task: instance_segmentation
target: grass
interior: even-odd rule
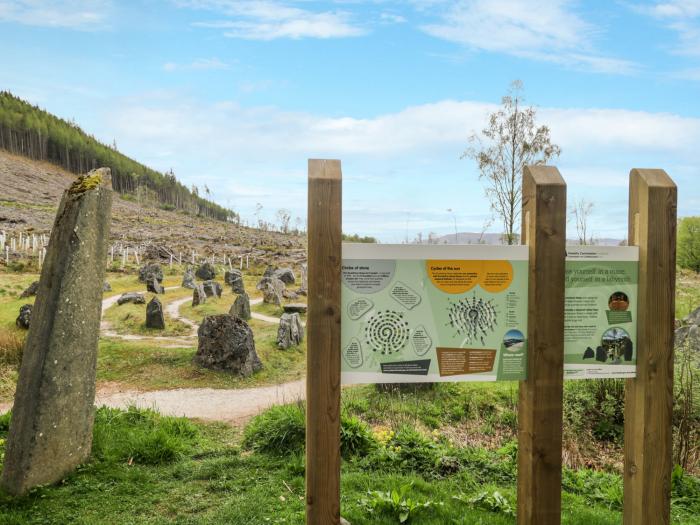
[[[684,317],[700,306],[700,274],[694,272],[690,270],[679,269],[677,274],[676,295],[676,318],[682,318]]]
[[[165,321],[165,329],[161,330],[147,328],[145,324],[146,312],[146,305],[128,303],[121,305],[114,305],[103,312],[103,319],[108,322],[113,330],[119,334],[129,334],[149,336],[168,336],[189,335],[192,331],[191,327],[179,320],[171,318],[167,311],[167,306],[174,301],[190,295],[191,291],[183,289],[168,290],[164,295],[157,295],[163,306]],[[156,295],[144,291],[145,299],[147,303]]]
[[[221,424],[201,424],[133,408],[125,411],[101,408],[96,415],[93,459],[57,485],[37,488],[25,497],[16,498],[0,493],[0,522],[10,525],[33,524],[125,525],[130,524],[304,524],[304,456],[290,450],[289,454],[249,452],[241,448],[240,432]],[[394,525],[409,508],[406,523],[431,525],[458,524],[514,524],[513,510],[515,506],[514,457],[510,452],[491,452],[471,448],[451,449],[441,441],[432,447],[442,452],[449,450],[459,456],[460,467],[436,477],[405,466],[382,463],[380,468],[367,466],[366,453],[352,455],[342,462],[341,491],[341,514],[355,525]],[[617,525],[621,519],[618,496],[619,476],[581,471],[564,473],[562,524],[570,525]],[[673,524],[700,524],[697,512],[699,489],[691,477],[680,481],[677,475],[674,482]],[[416,458],[432,439],[404,436],[402,442]],[[377,437],[373,459],[398,439],[383,442]],[[7,432],[6,418],[0,418],[0,440]],[[289,423],[296,429],[303,420],[292,416]],[[271,415],[263,414],[258,420],[269,422]],[[250,424],[252,429],[261,422],[254,420]],[[273,428],[283,431],[284,425]]]
[[[192,360],[197,348],[169,348],[167,343],[161,343],[159,347],[149,342],[113,340],[100,340],[97,370],[98,387],[101,382],[116,382],[126,388],[141,390],[153,390],[179,388],[244,388],[272,384],[277,384],[302,378],[305,374],[305,345],[287,350],[279,350],[276,345],[276,326],[251,319],[250,325],[254,332],[256,350],[264,366],[263,370],[247,378],[240,378],[221,372],[212,371],[193,365]]]

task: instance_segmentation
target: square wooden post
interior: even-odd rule
[[[312,160],[308,163],[308,306],[307,329],[307,401],[306,424],[306,521],[308,525],[337,525],[340,521],[340,340],[342,233],[341,221],[342,199],[342,182],[340,160]]]
[[[625,397],[624,454],[624,500],[623,523],[627,525],[666,525],[670,523],[670,500],[672,457],[673,352],[674,344],[677,195],[676,185],[662,169],[633,169],[630,173],[629,214],[629,244],[639,246],[639,272],[637,326],[637,377],[626,381]]]
[[[520,382],[518,414],[518,454],[517,525],[558,525],[561,519],[562,415],[563,389],[565,272],[566,208],[566,185],[557,168],[548,166],[528,166],[524,168],[522,190],[522,239],[529,247],[528,330],[527,338],[528,354],[527,380]]]

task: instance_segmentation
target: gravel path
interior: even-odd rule
[[[207,388],[167,390],[147,392],[128,391],[104,393],[97,393],[96,406],[104,405],[115,408],[125,408],[133,405],[143,408],[153,408],[162,414],[239,424],[243,423],[255,415],[272,406],[305,399],[305,381],[303,380],[269,386],[241,389],[215,389]]]

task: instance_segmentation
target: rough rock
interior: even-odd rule
[[[207,297],[221,297],[223,290],[222,286],[218,281],[209,280],[202,283],[203,288]]]
[[[263,277],[256,287],[259,290],[263,293],[263,301],[268,304],[274,304],[278,306],[282,304],[282,295],[285,289],[285,286],[283,282],[273,277]]]
[[[194,307],[206,303],[206,299],[207,295],[202,284],[198,284],[193,290],[193,294],[192,305]]]
[[[156,276],[152,276],[147,279],[146,283],[147,287],[147,291],[152,293],[159,294],[164,294],[165,292],[164,288],[158,281],[155,277]]]
[[[285,313],[281,316],[278,329],[277,340],[278,348],[286,349],[299,344],[302,342],[304,335],[304,331],[299,314],[297,313]]]
[[[262,364],[256,352],[253,333],[247,323],[239,317],[224,314],[205,317],[198,330],[199,343],[197,352],[193,359],[194,363],[205,368],[227,372],[245,377],[249,376],[262,368]]]
[[[700,308],[698,308],[683,319],[681,324],[675,331],[675,348],[678,350],[686,346],[700,353]]]
[[[230,309],[229,314],[240,318],[246,321],[251,319],[251,311],[249,297],[245,292],[238,295]]]
[[[289,290],[285,288],[282,292],[283,299],[284,298],[290,300],[296,300],[298,299],[298,295],[296,292]]]
[[[245,287],[243,278],[241,272],[237,270],[227,271],[225,275],[225,283],[231,286],[233,294],[241,294],[245,293]]]
[[[283,305],[284,312],[289,313],[307,313],[307,305],[302,303],[291,303]]]
[[[32,283],[21,293],[20,298],[27,298],[36,295],[39,287],[39,281],[35,281]]]
[[[103,289],[102,287],[103,292],[108,292],[113,291],[109,282],[105,281],[103,284]]]
[[[16,327],[24,329],[29,329],[30,325],[33,306],[32,304],[26,304],[21,306],[19,310],[19,314],[16,320]]]
[[[263,274],[263,279],[267,277],[269,278],[273,277],[275,272],[278,268],[276,266],[268,265],[268,266]]]
[[[275,277],[283,282],[288,285],[295,283],[295,277],[292,269],[288,268],[280,268],[275,271],[273,275]]]
[[[184,272],[181,286],[184,288],[192,289],[196,288],[197,285],[193,268],[188,266]]]
[[[157,263],[149,263],[139,268],[139,281],[146,283],[151,278],[155,278],[160,284],[163,280],[163,272],[161,266]]]
[[[163,309],[161,302],[157,297],[153,297],[146,307],[146,327],[154,329],[164,329],[165,325]]]
[[[216,269],[212,264],[208,263],[204,263],[199,266],[195,274],[197,278],[203,281],[212,280],[216,277]]]
[[[24,494],[34,487],[59,481],[88,459],[91,451],[93,432],[97,352],[110,225],[112,193],[108,185],[111,180],[109,169],[99,169],[75,180],[64,193],[58,208],[42,270],[37,298],[33,308],[31,326],[28,332],[16,390],[11,424],[7,438],[1,484],[6,491],[14,495]]]
[[[140,304],[144,304],[146,303],[144,294],[135,292],[129,292],[121,295],[117,301],[117,304],[120,305],[127,303]]]

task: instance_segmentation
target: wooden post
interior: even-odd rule
[[[557,168],[548,166],[526,166],[523,173],[522,196],[522,239],[529,247],[528,331],[527,339],[528,351],[527,379],[519,384],[518,431],[518,454],[517,525],[558,525],[561,521],[562,416],[564,339],[564,289],[566,218],[566,185]]]
[[[674,346],[675,280],[677,191],[675,184],[662,169],[633,169],[630,173],[629,216],[629,244],[639,246],[639,273],[637,327],[637,377],[626,381],[625,399],[624,456],[624,500],[623,521],[624,525],[640,525],[645,524],[666,525],[670,523],[670,504],[672,453],[673,353]]]
[[[306,483],[306,513],[307,525],[338,525],[340,521],[340,313],[341,287],[341,200],[342,182],[340,160],[318,160],[310,159],[308,165],[308,263],[309,271],[307,341]]]

